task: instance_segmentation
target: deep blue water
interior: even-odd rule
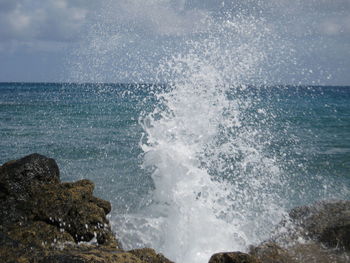
[[[149,173],[141,168],[143,157],[139,144],[143,131],[139,123],[140,119],[153,109],[158,102],[154,94],[167,88],[161,85],[155,88],[150,85],[88,84],[0,83],[0,163],[35,152],[55,158],[60,167],[62,180],[76,180],[84,178],[92,179],[96,185],[95,194],[111,201],[117,211],[137,210],[147,202],[146,196],[154,187],[153,181]],[[291,184],[297,189],[303,187],[311,193],[313,188],[324,187],[329,182],[329,187],[337,187],[338,194],[334,198],[349,198],[350,180],[350,87],[276,87],[248,88],[243,91],[233,88],[227,95],[233,98],[251,99],[252,109],[264,109],[267,117],[263,123],[260,119],[249,118],[251,125],[266,125],[273,134],[270,145],[266,152],[283,162],[281,166],[284,172],[296,178]],[[290,198],[291,206],[325,197],[317,191],[313,194]],[[332,197],[331,190],[326,197]]]

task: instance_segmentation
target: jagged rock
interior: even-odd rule
[[[215,254],[210,258],[209,263],[261,263],[257,258],[251,255],[245,253],[237,252],[229,252],[225,253],[219,253]]]
[[[252,255],[259,259],[262,263],[296,263],[296,262],[286,249],[284,249],[279,246],[275,243],[271,242],[266,242],[268,243],[263,243],[260,245],[256,247],[251,247],[250,251],[250,255]]]
[[[29,201],[31,209],[31,215],[37,220],[43,221],[67,232],[73,237],[76,242],[83,241],[88,241],[96,236],[97,240],[99,244],[108,244],[115,241],[114,236],[110,230],[108,221],[105,214],[110,211],[110,207],[109,203],[92,196],[94,186],[92,182],[88,180],[83,180],[75,183],[64,183],[53,187],[50,185],[45,185],[41,187],[41,191],[36,193],[33,198]]]
[[[110,203],[93,196],[94,184],[87,179],[72,183],[60,183],[58,166],[54,160],[38,154],[32,154],[19,160],[6,163],[0,167],[0,263],[11,263],[153,263],[173,263],[151,249],[144,249],[134,250],[130,252],[124,251],[112,232],[106,216],[111,210]],[[88,243],[80,241],[95,241]]]
[[[302,263],[306,262],[329,263],[343,263],[350,262],[350,201],[322,201],[313,205],[294,208],[289,214],[290,218],[281,222],[277,229],[275,234],[268,240],[255,247],[251,247],[249,254],[239,253],[235,252],[231,253],[221,253],[213,255],[209,262],[211,263],[222,262],[255,262],[253,260],[263,263]]]
[[[7,234],[12,238],[21,242],[21,244],[34,247],[38,247],[55,246],[58,242],[62,243],[67,242],[74,242],[73,238],[70,234],[65,231],[60,231],[56,226],[48,224],[44,222],[40,221],[34,222],[28,222],[24,225],[17,224],[12,226],[7,229]]]
[[[164,257],[162,254],[157,254],[155,251],[155,250],[149,248],[146,248],[142,249],[137,249],[129,251],[132,254],[136,256],[142,260],[143,261],[149,263],[173,263],[173,262]]]
[[[251,249],[250,253],[258,258],[264,263],[273,263],[277,262],[284,263],[299,263],[306,262],[329,263],[342,263],[349,262],[350,226],[350,201],[324,201],[308,206],[296,207],[289,212],[289,220],[284,220],[278,228],[277,235],[270,238],[270,241],[264,242],[260,245]]]
[[[319,241],[328,247],[341,249],[350,250],[350,201],[330,201],[324,202],[319,202],[311,206],[306,206],[294,208],[289,214],[292,221],[301,230],[300,234],[308,238]]]
[[[301,263],[307,262],[324,263],[349,263],[350,255],[346,252],[335,249],[331,249],[324,247],[321,243],[313,242],[309,242],[302,244],[296,244],[288,248],[288,254],[294,258],[294,262]]]
[[[71,247],[67,247],[61,251],[57,251],[49,255],[42,257],[37,263],[48,263],[46,262],[55,263],[103,263],[145,263],[141,259],[128,252],[122,251],[107,247],[99,247],[88,245],[83,245],[78,248],[73,246]]]
[[[82,245],[78,246],[73,244],[68,244],[59,249],[44,250],[20,245],[16,247],[0,247],[1,262],[10,263],[145,263],[144,261],[130,253],[109,247],[89,245]]]
[[[6,163],[0,167],[0,203],[2,208],[0,214],[1,219],[0,223],[10,237],[15,237],[25,243],[33,243],[45,245],[59,242],[76,241],[74,242],[89,241],[95,237],[99,244],[117,246],[118,244],[110,228],[106,215],[111,209],[110,203],[93,196],[94,184],[88,180],[83,180],[73,183],[61,183],[59,177],[59,168],[54,160],[38,154],[32,154],[17,161],[13,161]]]
[[[33,154],[16,161],[11,161],[6,163],[0,167],[0,203],[2,208],[0,211],[0,225],[5,225],[20,221],[28,215],[26,211],[27,205],[27,201],[31,199],[33,195],[33,188],[40,188],[41,185],[48,184],[58,184],[60,183],[58,166],[54,160],[49,158],[44,157],[38,154]]]

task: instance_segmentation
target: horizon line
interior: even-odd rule
[[[145,83],[139,82],[141,83],[133,82],[68,82],[48,81],[50,82],[40,81],[0,81],[0,85],[3,84],[46,84],[53,85],[57,84],[64,85],[148,85],[160,85],[158,86],[165,85],[173,85],[170,83]],[[282,84],[278,83],[280,84],[268,84],[270,85],[264,84],[259,85],[249,84],[242,84],[237,86],[241,86],[243,85],[248,86],[253,86],[258,87],[256,86],[265,87],[276,87],[280,86],[291,87],[350,87],[350,84],[346,85],[324,84]]]

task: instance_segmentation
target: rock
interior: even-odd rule
[[[213,255],[209,262],[211,263],[222,262],[250,262],[273,263],[302,263],[306,262],[329,263],[345,263],[350,261],[350,201],[322,201],[313,205],[294,208],[289,214],[290,219],[282,221],[278,227],[276,233],[268,240],[255,247],[251,246],[249,254],[237,252],[227,253],[221,253]]]
[[[19,221],[27,214],[24,210],[26,207],[26,201],[30,199],[32,195],[32,188],[40,188],[40,185],[47,184],[56,184],[60,183],[58,166],[54,160],[38,154],[33,154],[16,161],[11,161],[6,163],[0,167],[0,203],[2,208],[0,211],[0,225]]]
[[[137,249],[129,251],[132,254],[136,256],[142,260],[142,261],[150,263],[173,263],[173,262],[164,257],[162,254],[157,254],[153,249],[147,248],[143,248],[145,249]]]
[[[219,253],[215,254],[210,258],[209,263],[260,263],[262,262],[255,257],[251,255],[239,252],[228,252],[226,253]]]
[[[11,263],[153,263],[173,263],[151,249],[141,249],[128,252],[123,250],[112,232],[106,216],[112,209],[109,202],[93,196],[94,184],[87,179],[72,183],[60,183],[58,166],[54,160],[38,154],[32,154],[19,160],[6,163],[0,168],[0,263]],[[91,241],[89,243],[81,241]]]
[[[61,231],[55,226],[39,221],[34,222],[29,222],[24,225],[14,225],[8,228],[7,231],[8,236],[12,238],[21,242],[21,244],[28,246],[37,247],[55,246],[58,242],[62,243],[69,242],[74,242],[73,238],[70,234],[65,231]]]
[[[103,263],[144,263],[144,261],[130,253],[106,247],[96,247],[89,245],[83,245],[79,248],[72,246],[74,247],[67,247],[61,251],[57,251],[48,255],[42,257],[37,263],[48,263],[46,262],[55,263]]]
[[[344,263],[349,262],[349,255],[340,251],[326,249],[322,244],[313,242],[303,243],[294,244],[285,248],[281,247],[275,243],[271,242],[267,242],[269,243],[264,243],[256,247],[251,248],[250,255],[254,256],[259,259],[263,263],[302,263],[306,262],[329,263]]]
[[[350,201],[324,201],[308,206],[297,207],[291,210],[289,214],[290,220],[284,220],[277,229],[278,234],[272,237],[267,241],[256,247],[251,249],[250,254],[255,256],[260,259],[263,263],[272,263],[276,262],[287,263],[311,262],[326,263],[332,263],[336,262],[341,263],[349,262],[350,255],[349,251],[350,235]]]
[[[306,206],[294,208],[289,214],[292,221],[301,230],[300,234],[306,237],[320,242],[330,248],[344,249],[348,251],[350,250],[350,201],[330,201],[319,202],[311,206]]]
[[[54,160],[38,154],[32,154],[17,161],[13,161],[6,163],[0,167],[0,186],[1,195],[0,203],[2,208],[0,212],[0,223],[9,236],[26,244],[35,244],[45,246],[59,242],[72,242],[89,241],[96,238],[98,244],[105,245],[119,246],[111,230],[106,215],[110,212],[111,207],[110,203],[93,196],[94,184],[88,180],[83,180],[73,183],[61,183],[59,177],[59,168]]]
[[[83,245],[77,246],[73,244],[67,245],[59,249],[54,249],[46,250],[20,246],[15,248],[11,247],[5,248],[0,246],[0,255],[3,257],[1,262],[10,263],[85,263],[145,263],[144,261],[130,253],[113,248],[89,245]]]
[[[348,253],[337,250],[325,248],[321,243],[311,242],[301,244],[296,244],[288,248],[289,255],[293,257],[294,261],[293,262],[301,263],[306,262],[329,263],[348,263],[350,256]]]
[[[249,254],[254,256],[259,259],[262,263],[296,263],[296,262],[286,249],[284,249],[279,246],[275,243],[271,242],[266,242],[268,243],[263,243],[260,245],[256,247],[252,247],[250,248],[250,252]]]
[[[108,244],[115,241],[114,236],[110,229],[108,220],[106,218],[106,212],[110,212],[110,207],[109,203],[92,196],[94,186],[92,182],[88,180],[83,180],[75,183],[65,183],[53,186],[49,185],[42,186],[40,191],[36,192],[32,199],[29,202],[31,209],[31,215],[37,220],[43,221],[69,233],[73,237],[76,242],[85,241],[89,241],[93,238],[96,237],[99,244]]]

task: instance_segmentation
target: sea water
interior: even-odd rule
[[[55,158],[60,167],[62,180],[70,181],[88,178],[95,182],[95,195],[111,201],[113,208],[110,218],[116,233],[126,248],[151,246],[177,262],[206,262],[212,253],[220,251],[246,250],[249,245],[262,241],[285,215],[290,208],[324,199],[349,199],[350,179],[350,87],[304,86],[234,87],[236,86],[190,89],[183,83],[177,87],[166,85],[5,83],[0,85],[0,163],[36,152]]]

